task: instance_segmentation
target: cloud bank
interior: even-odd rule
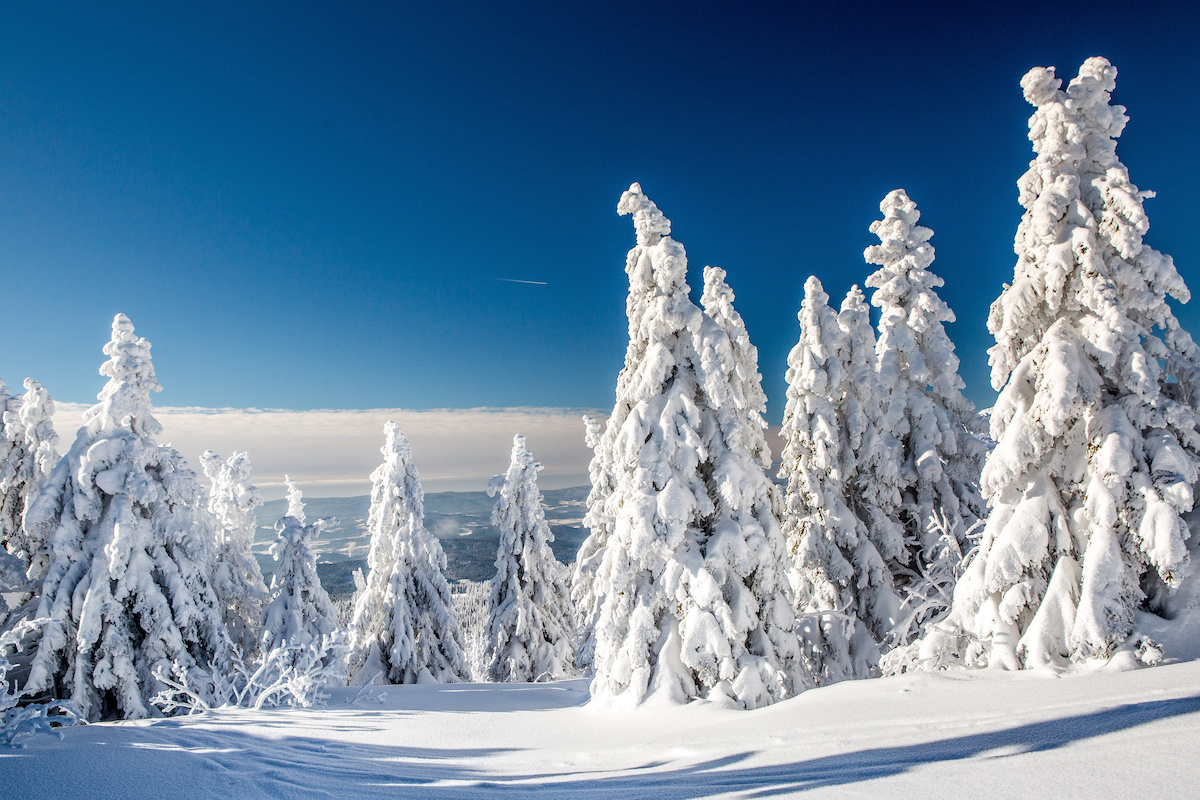
[[[557,408],[488,408],[415,411],[400,409],[294,411],[271,409],[160,407],[154,413],[165,429],[158,441],[174,445],[199,472],[199,454],[210,448],[226,457],[236,449],[250,452],[256,483],[268,500],[283,496],[283,475],[288,473],[309,496],[351,496],[369,493],[369,474],[380,464],[384,422],[395,420],[413,445],[413,456],[426,491],[476,491],[484,489],[489,478],[507,469],[514,434],[525,434],[529,448],[544,467],[538,481],[544,489],[586,485],[591,452],[584,443],[583,413],[604,416],[595,411]],[[56,403],[55,425],[61,437],[60,451],[65,451],[72,442],[87,404]]]

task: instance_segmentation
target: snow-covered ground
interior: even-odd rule
[[[31,737],[25,748],[0,750],[0,785],[6,798],[386,797],[465,798],[493,796],[675,798],[742,797],[1194,797],[1200,772],[1200,661],[1126,672],[1100,672],[1055,678],[1025,673],[929,673],[835,684],[758,711],[735,711],[704,704],[623,712],[588,706],[586,682],[373,687],[374,696],[355,699],[355,689],[336,689],[326,709],[255,712],[241,710],[167,720],[105,723],[65,730],[61,741],[46,735]]]

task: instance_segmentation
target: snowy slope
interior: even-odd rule
[[[1103,672],[1054,678],[1026,673],[921,674],[836,684],[757,711],[732,711],[704,704],[618,713],[586,706],[586,683],[375,687],[382,699],[354,698],[354,690],[338,689],[327,708],[309,711],[223,712],[205,717],[102,724],[66,730],[61,742],[45,735],[29,739],[26,749],[0,750],[0,783],[7,798],[308,797],[671,797],[1193,797],[1200,772],[1200,661],[1127,672]]]

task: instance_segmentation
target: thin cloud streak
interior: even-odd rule
[[[505,282],[509,282],[532,285],[550,285],[545,281],[540,281],[516,279],[504,278],[495,278],[494,280]]]
[[[482,491],[490,477],[507,469],[514,434],[525,434],[529,448],[545,467],[538,477],[543,489],[587,485],[591,451],[585,446],[582,414],[596,411],[558,408],[492,408],[425,410],[390,409],[297,411],[276,409],[161,407],[153,411],[165,429],[158,441],[172,444],[199,472],[199,455],[208,448],[226,457],[236,450],[248,450],[254,467],[254,480],[268,499],[283,496],[283,476],[287,472],[309,496],[353,496],[370,492],[369,475],[381,461],[384,422],[396,420],[412,444],[413,456],[426,491]],[[81,415],[90,405],[56,402],[55,426],[61,438],[60,452],[69,448],[81,423]]]

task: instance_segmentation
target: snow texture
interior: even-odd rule
[[[264,502],[258,490],[250,481],[252,464],[246,452],[234,452],[227,461],[210,449],[201,455],[202,467],[210,482],[208,508],[216,523],[216,539],[213,587],[223,607],[226,626],[235,645],[240,648],[243,659],[254,660],[259,642],[259,626],[266,589],[260,567],[250,551],[257,524],[255,509]]]
[[[359,685],[377,680],[390,684],[464,681],[470,678],[461,632],[449,586],[444,576],[445,556],[439,543],[424,527],[423,493],[410,445],[397,424],[390,421],[385,426],[384,462],[370,475],[373,483],[368,521],[371,542],[366,583],[357,597],[351,626],[349,664],[351,684]]]
[[[594,670],[591,694],[601,703],[637,704],[649,700],[674,704],[704,697],[752,709],[787,697],[811,685],[802,663],[786,576],[786,545],[772,509],[772,490],[754,451],[745,408],[739,406],[729,379],[736,366],[728,334],[688,299],[685,249],[669,236],[670,223],[634,183],[618,203],[618,213],[632,215],[638,243],[628,254],[630,340],[613,410],[602,434],[588,433],[594,443],[593,482],[585,523],[592,529],[576,575],[587,575],[588,585],[575,587],[584,620],[594,620]]]
[[[938,637],[940,647],[966,663],[1008,668],[1057,667],[1114,657],[1134,636],[1138,609],[1155,611],[1172,592],[1197,579],[1186,547],[1191,531],[1184,517],[1193,507],[1193,488],[1200,473],[1200,434],[1197,430],[1200,364],[1195,343],[1179,326],[1166,298],[1187,301],[1189,292],[1170,259],[1141,241],[1149,226],[1142,202],[1153,193],[1138,191],[1116,155],[1116,140],[1127,122],[1123,107],[1109,104],[1117,72],[1104,58],[1089,58],[1064,92],[1052,68],[1034,68],[1021,80],[1026,99],[1037,108],[1028,125],[1036,157],[1018,184],[1025,211],[1014,242],[1018,258],[1012,283],[992,306],[989,324],[997,343],[989,350],[993,385],[1001,392],[990,420],[997,446],[988,459],[980,482],[992,508],[978,553],[956,588],[953,613]]]
[[[490,584],[487,625],[485,631],[485,667],[488,680],[499,682],[556,680],[573,673],[574,611],[567,582],[566,567],[556,560],[550,545],[554,537],[544,517],[541,494],[537,486],[537,473],[541,468],[526,447],[523,435],[515,437],[508,473],[494,477],[487,488],[490,496],[500,494],[492,513],[492,525],[501,532],[496,559],[497,572]]]
[[[104,717],[140,718],[151,714],[150,699],[160,688],[154,672],[179,667],[201,688],[212,681],[209,670],[227,667],[230,647],[219,604],[210,582],[214,535],[197,479],[178,452],[154,441],[161,428],[151,413],[150,392],[159,390],[150,356],[150,342],[136,336],[128,317],[119,313],[113,321],[111,341],[103,348],[109,359],[99,370],[109,380],[88,412],[69,452],[56,465],[25,516],[31,539],[48,542],[50,558],[41,586],[36,617],[47,618],[35,651],[25,690],[71,700],[88,720]]]

